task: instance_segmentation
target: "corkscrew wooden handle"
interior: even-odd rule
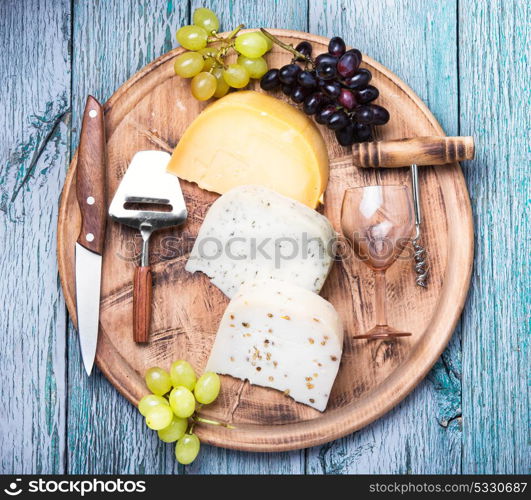
[[[391,168],[408,166],[412,164],[423,165],[439,165],[474,159],[475,148],[473,137],[448,137],[429,136],[406,139],[359,143],[352,146],[354,166],[366,168]]]

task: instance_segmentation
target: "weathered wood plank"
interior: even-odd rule
[[[66,0],[28,0],[24,2],[12,0],[0,2],[0,90],[2,139],[0,147],[0,276],[3,284],[0,288],[2,346],[0,358],[0,371],[5,375],[1,393],[0,432],[0,473],[59,473],[64,471],[65,431],[65,347],[66,315],[58,280],[56,260],[56,225],[59,195],[69,157],[70,57],[70,2]]]
[[[463,473],[529,473],[531,462],[529,443],[529,338],[530,326],[529,293],[531,282],[529,260],[531,252],[529,214],[529,180],[530,176],[529,131],[531,127],[530,107],[531,3],[520,0],[483,2],[470,0],[461,0],[459,4],[459,56],[461,134],[474,134],[478,142],[476,160],[465,169],[473,203],[476,233],[476,260],[466,315],[463,322],[463,392],[464,436]]]
[[[477,256],[470,297],[463,318],[463,403],[464,423],[462,472],[529,472],[528,395],[525,378],[529,349],[525,334],[529,332],[529,223],[527,219],[529,185],[527,140],[529,99],[529,5],[522,0],[486,2],[467,0],[459,1],[459,76],[461,123],[458,129],[455,47],[455,2],[310,1],[310,31],[325,35],[338,33],[403,77],[430,106],[448,133],[473,134],[479,142],[477,160],[465,167],[475,213]],[[64,469],[65,425],[65,318],[55,265],[55,226],[58,198],[69,154],[70,60],[70,3],[66,0],[6,0],[0,4],[0,56],[1,102],[7,105],[0,122],[4,134],[0,147],[0,275],[9,286],[0,289],[4,310],[0,323],[5,338],[0,359],[1,372],[14,374],[1,390],[5,410],[0,417],[0,473],[61,472],[177,472],[170,446],[161,446],[131,406],[97,372],[90,381],[83,374],[76,333],[69,328],[68,467]],[[457,332],[443,359],[427,379],[399,408],[370,427],[335,443],[308,451],[307,473],[384,472],[460,472],[460,336]],[[81,112],[88,91],[103,100],[139,68],[174,45],[173,33],[188,17],[188,2],[156,1],[75,2],[74,125],[72,145],[77,146]],[[205,447],[199,460],[186,472],[235,473],[295,473],[304,471],[301,454],[253,455]],[[306,30],[306,2],[235,2],[206,2],[220,13],[224,25],[242,22]]]
[[[310,32],[327,36],[342,35],[346,41],[385,65],[407,82],[429,106],[448,134],[457,133],[457,117],[456,2],[431,2],[427,0],[409,0],[405,2],[378,0],[324,2],[310,0]],[[307,473],[458,473],[460,469],[461,443],[460,406],[461,388],[460,337],[457,331],[450,346],[424,382],[396,409],[369,427],[343,439],[308,451],[307,458]],[[404,171],[404,182],[409,181]]]
[[[100,2],[76,1],[74,3],[73,76],[73,118],[72,149],[77,147],[80,123],[86,97],[89,92],[102,101],[108,99],[117,88],[143,66],[175,46],[174,31],[188,19],[188,2],[165,0],[144,0],[136,2],[126,2],[119,0]],[[141,416],[108,382],[97,369],[90,379],[85,376],[80,355],[77,334],[70,325],[68,348],[69,391],[68,434],[68,472],[76,473],[175,473],[179,470],[173,455],[173,447],[160,442],[155,433],[148,430]]]
[[[247,28],[260,27],[270,27],[292,29],[307,31],[308,6],[306,1],[286,0],[280,2],[273,0],[263,0],[259,2],[251,2],[243,0],[226,1],[220,0],[191,0],[191,11],[202,6],[210,8],[216,12],[220,19],[222,30],[229,30],[241,23],[245,24]],[[204,446],[199,459],[193,464],[185,469],[185,473],[234,474],[299,474],[304,473],[304,451],[298,451],[286,453],[266,454],[252,454]]]
[[[247,28],[269,27],[274,28],[307,31],[308,23],[308,5],[306,0],[262,0],[258,1],[234,0],[191,0],[191,12],[199,7],[206,7],[212,9],[219,17],[222,31],[228,31],[242,23]]]

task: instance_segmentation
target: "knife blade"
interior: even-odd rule
[[[90,377],[96,353],[99,323],[102,255],[104,244],[106,221],[105,148],[105,131],[103,106],[93,97],[88,96],[83,117],[76,168],[76,194],[81,214],[81,229],[75,246],[76,306],[77,310],[78,330],[83,361],[86,372]]]

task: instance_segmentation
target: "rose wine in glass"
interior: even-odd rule
[[[387,322],[386,303],[386,291],[385,272],[397,259],[412,236],[414,225],[413,210],[408,189],[404,186],[395,185],[389,186],[375,186],[357,187],[346,190],[344,195],[341,214],[341,225],[344,236],[352,243],[354,254],[375,272],[375,309],[376,325],[363,335],[357,335],[352,338],[379,339],[389,339],[397,337],[410,336],[411,333],[399,331],[389,326]]]

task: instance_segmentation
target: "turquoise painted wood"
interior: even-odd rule
[[[286,474],[528,472],[530,468],[528,379],[529,369],[529,215],[530,45],[529,26],[531,7],[525,0],[448,0],[439,3],[428,0],[261,0],[185,0],[6,0],[0,3],[0,100],[5,111],[0,117],[3,136],[0,146],[0,267],[2,312],[0,326],[5,338],[0,349],[0,368],[3,375],[0,421],[0,473],[271,473]],[[55,254],[57,202],[71,154],[77,146],[81,116],[87,92],[104,101],[128,78],[151,60],[175,46],[174,30],[190,20],[190,11],[203,4],[218,11],[224,29],[242,22],[250,27],[265,26],[304,30],[323,35],[342,34],[347,41],[395,71],[426,101],[448,134],[474,135],[478,143],[477,159],[465,166],[474,212],[476,231],[476,258],[469,301],[450,345],[425,381],[396,409],[367,428],[323,447],[280,454],[250,454],[204,446],[200,458],[188,468],[176,466],[171,447],[161,444],[135,411],[97,371],[90,380],[83,374],[76,331],[69,325],[58,281]]]
[[[509,473],[513,471],[530,472],[529,428],[529,355],[531,279],[530,270],[531,243],[529,222],[531,203],[530,181],[531,163],[530,135],[531,127],[531,8],[529,2],[516,0],[502,1],[468,2],[459,5],[459,73],[461,133],[476,135],[479,148],[476,160],[465,169],[472,201],[476,235],[476,264],[465,314],[462,321],[463,343],[463,472]]]
[[[2,337],[0,352],[0,371],[4,376],[1,383],[0,440],[0,473],[63,472],[66,436],[65,413],[66,364],[65,345],[66,316],[58,279],[56,260],[56,225],[59,195],[69,160],[71,57],[69,51],[71,19],[69,0],[25,1],[0,1],[0,129],[0,274],[0,330]]]

